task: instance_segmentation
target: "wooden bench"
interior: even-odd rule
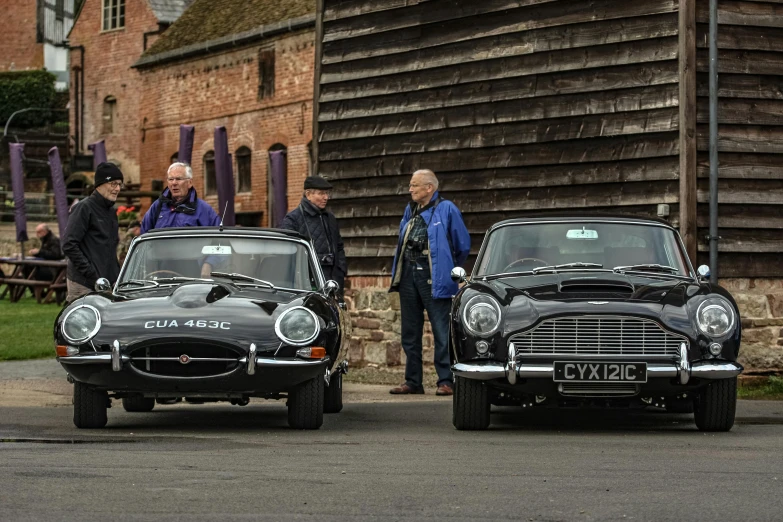
[[[55,300],[59,304],[64,298],[67,287],[66,277],[67,261],[50,261],[32,258],[26,259],[7,259],[0,259],[0,263],[15,266],[13,273],[9,277],[0,278],[0,284],[4,284],[5,288],[0,295],[1,300],[7,293],[11,302],[17,302],[23,297],[26,289],[31,288],[38,303],[49,303]],[[52,268],[53,277],[45,279],[36,279],[37,269],[42,268]],[[25,278],[25,268],[33,268]]]

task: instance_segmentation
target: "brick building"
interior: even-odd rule
[[[84,153],[88,144],[104,138],[108,157],[119,165],[130,182],[139,182],[142,129],[139,116],[140,96],[140,74],[130,67],[184,11],[191,0],[84,0],[69,36],[71,52],[70,127],[77,154]]]
[[[312,138],[312,99],[313,93],[315,0],[248,0],[241,2],[226,0],[196,0],[181,17],[134,65],[140,76],[139,91],[141,100],[136,113],[140,127],[140,178],[143,190],[158,190],[178,149],[180,123],[195,126],[195,139],[192,156],[195,188],[200,196],[217,208],[213,139],[215,126],[226,126],[237,191],[235,202],[237,222],[247,226],[273,226],[278,223],[269,215],[271,206],[288,209],[298,205],[304,178],[310,171],[309,144]],[[280,178],[286,189],[276,202],[266,196],[274,193],[269,174],[270,154],[272,150],[284,150],[287,167],[287,180]]]

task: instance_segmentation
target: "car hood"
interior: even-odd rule
[[[154,340],[170,340],[207,339],[250,346],[250,342],[275,345],[279,344],[274,328],[275,320],[284,309],[305,303],[308,294],[278,291],[239,288],[231,284],[194,282],[172,287],[121,294],[93,294],[85,298],[84,303],[94,306],[100,312],[102,325],[93,342],[96,346],[109,344],[118,339],[123,346]]]

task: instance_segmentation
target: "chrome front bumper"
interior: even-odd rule
[[[554,363],[532,364],[519,363],[516,359],[516,354],[512,342],[509,348],[509,361],[504,365],[494,361],[474,361],[463,363],[458,363],[452,366],[452,371],[455,375],[473,380],[490,380],[504,378],[512,385],[520,378],[524,379],[539,378],[553,379],[554,373]],[[647,362],[647,378],[670,378],[677,377],[680,384],[687,384],[691,377],[714,380],[732,378],[737,376],[743,371],[743,367],[737,363],[725,361],[700,361],[691,365],[687,357],[687,347],[683,344],[680,350],[680,356],[675,363],[669,363]]]

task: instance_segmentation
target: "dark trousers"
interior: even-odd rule
[[[452,299],[432,299],[431,275],[426,257],[417,262],[403,260],[402,273],[399,286],[401,319],[401,343],[406,355],[405,379],[407,384],[416,389],[422,389],[422,340],[424,321],[424,311],[426,310],[430,321],[434,338],[434,361],[438,377],[438,385],[454,383],[450,367],[450,357],[448,349],[449,325],[449,317]]]

